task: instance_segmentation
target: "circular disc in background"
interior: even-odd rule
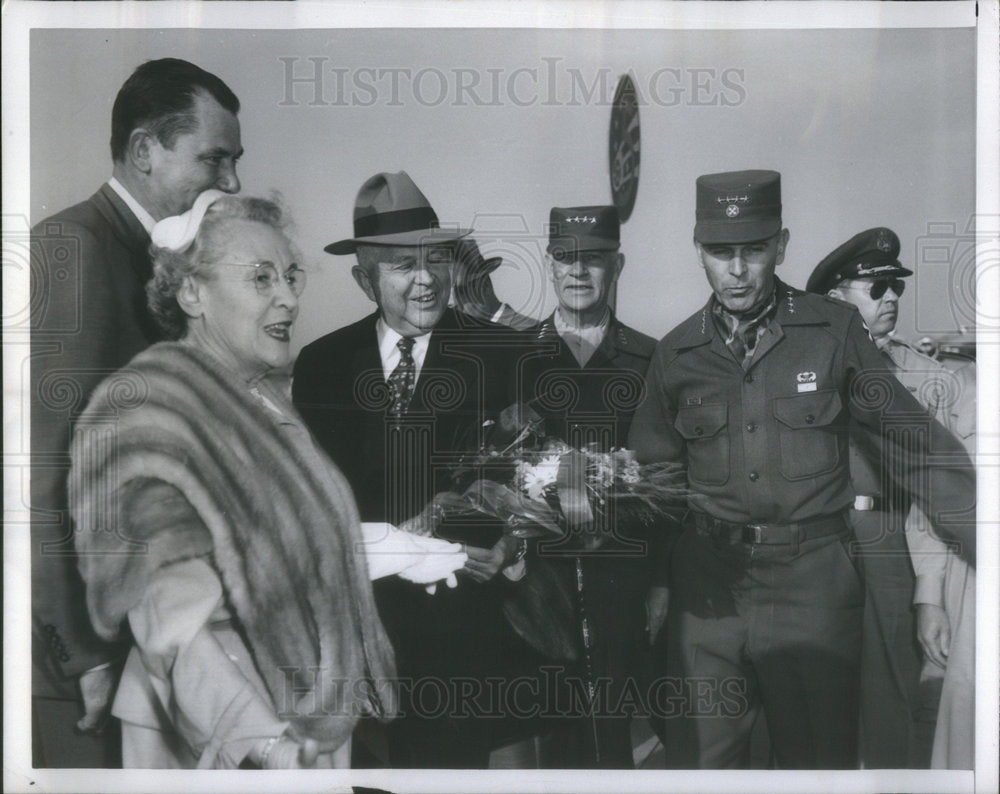
[[[628,220],[633,209],[637,193],[640,161],[640,136],[639,111],[635,87],[629,75],[623,75],[618,82],[612,106],[609,140],[609,170],[613,202],[617,209],[622,223]]]

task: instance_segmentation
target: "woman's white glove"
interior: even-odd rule
[[[387,523],[363,522],[361,526],[364,540],[364,550],[371,580],[395,574],[406,580],[419,584],[428,584],[428,592],[435,593],[437,582],[443,579],[450,588],[458,585],[454,573],[465,565],[468,558],[461,545],[433,537],[416,535],[399,530]]]

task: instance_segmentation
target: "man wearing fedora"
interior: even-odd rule
[[[779,173],[758,170],[702,175],[696,182],[695,251],[714,293],[704,307],[671,331],[657,346],[647,377],[647,393],[633,420],[629,439],[641,462],[672,461],[686,466],[689,510],[680,536],[672,539],[652,599],[666,606],[667,682],[671,683],[665,745],[670,767],[737,768],[748,766],[751,728],[763,708],[778,768],[854,768],[857,764],[859,661],[864,593],[846,510],[855,501],[849,478],[848,429],[853,422],[861,431],[865,452],[882,463],[885,475],[910,493],[940,529],[961,541],[966,552],[974,551],[975,472],[961,445],[939,424],[920,434],[891,431],[924,410],[887,370],[857,311],[837,300],[806,293],[784,284],[774,275],[786,252],[790,232],[782,227]],[[947,465],[935,464],[930,451],[947,456]]]
[[[878,469],[851,444],[851,479],[856,493],[851,518],[866,576],[866,605],[861,667],[861,756],[868,768],[972,768],[973,761],[975,570],[936,535],[921,511],[911,506],[908,496],[883,487]],[[953,371],[894,336],[899,304],[911,272],[899,262],[900,240],[890,228],[878,227],[861,232],[837,247],[816,266],[807,283],[807,290],[846,301],[858,309],[888,369],[917,397],[929,416],[949,429],[973,455],[975,451],[975,376],[973,363]],[[939,699],[942,705],[934,732]]]
[[[363,320],[328,334],[303,348],[294,368],[293,397],[318,441],[345,473],[357,497],[362,519],[400,524],[421,513],[436,492],[449,489],[448,473],[462,452],[476,450],[484,422],[515,401],[512,354],[506,352],[506,342],[517,335],[509,329],[481,322],[448,308],[456,245],[470,230],[441,228],[432,206],[406,173],[379,173],[364,183],[355,201],[354,236],[325,247],[333,255],[355,254],[354,279],[378,309]],[[505,677],[517,663],[518,642],[503,620],[500,603],[508,578],[496,575],[516,563],[524,545],[500,532],[496,524],[444,527],[442,532],[465,543],[469,559],[456,590],[440,589],[432,595],[417,585],[378,582],[375,589],[380,611],[396,650],[400,684],[401,715],[389,728],[389,760],[393,767],[486,768],[491,748],[501,743],[500,728],[518,721],[497,719],[503,706],[482,689],[486,678]]]
[[[522,360],[519,372],[522,394],[546,421],[546,431],[576,448],[592,447],[604,451],[626,446],[632,417],[656,341],[619,321],[608,302],[626,261],[620,250],[620,221],[615,206],[595,205],[551,208],[546,263],[557,300],[556,310],[532,330],[539,347],[535,354]],[[529,565],[550,565],[574,600],[575,608],[576,663],[567,672],[567,690],[578,695],[593,690],[594,708],[577,708],[564,720],[558,720],[543,745],[543,763],[550,767],[633,768],[629,710],[619,707],[630,677],[635,684],[644,644],[644,598],[648,583],[644,543],[624,537],[625,528],[611,517],[606,526],[599,526],[588,548],[572,537],[564,543],[541,544]]]

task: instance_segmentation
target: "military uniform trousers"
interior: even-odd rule
[[[860,697],[860,760],[865,768],[927,768],[930,742],[918,736],[915,720],[919,706],[922,657],[916,637],[916,622],[913,608],[914,576],[904,533],[905,509],[851,511],[851,521],[856,538],[851,551],[865,574],[866,597],[862,646]]]
[[[559,681],[561,688],[552,702],[545,702],[541,727],[548,734],[542,742],[541,763],[546,768],[585,768],[634,769],[630,719],[637,713],[645,713],[644,693],[648,686],[648,671],[642,667],[645,651],[645,621],[644,600],[647,577],[642,557],[597,554],[581,557],[583,583],[582,606],[586,616],[590,641],[589,671],[581,638],[577,636],[579,660],[565,667],[565,677]],[[560,575],[571,588],[576,576],[576,557],[555,560]],[[594,702],[587,703],[587,678],[594,684]],[[578,635],[582,629],[578,622],[574,629]]]
[[[670,688],[657,695],[657,708],[666,709],[666,751],[668,768],[748,768],[752,728],[763,707],[772,741],[774,761],[779,768],[854,768],[856,764],[859,658],[864,596],[862,579],[849,554],[850,533],[846,523],[840,533],[779,545],[756,544],[706,534],[690,525],[678,540],[671,557],[671,601],[667,624],[667,672]]]

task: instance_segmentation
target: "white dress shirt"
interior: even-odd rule
[[[399,363],[401,358],[401,353],[396,344],[403,336],[388,326],[380,316],[376,323],[376,328],[378,347],[383,369],[384,376],[387,380]],[[432,331],[419,336],[413,337],[414,343],[412,350],[415,366],[415,380],[419,378],[427,352]]]
[[[108,180],[108,184],[123,201],[136,217],[146,231],[151,234],[156,221],[114,176]]]

